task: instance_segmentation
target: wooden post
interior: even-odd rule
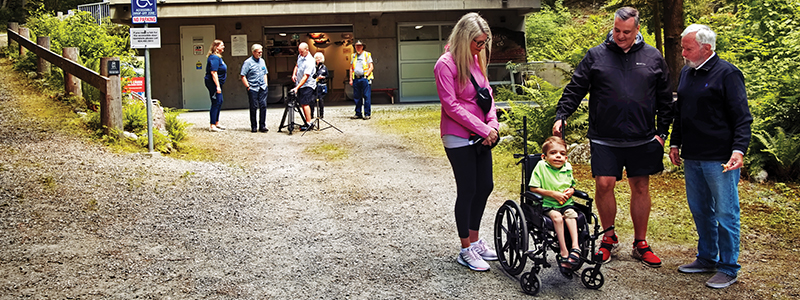
[[[7,30],[10,31],[14,31],[12,32],[18,33],[18,31],[19,27],[17,22],[8,22],[7,26]],[[14,42],[9,36],[8,38],[8,43],[7,47],[11,48],[9,49],[14,49],[12,46],[12,42]]]
[[[78,97],[82,97],[82,89],[81,80],[76,76],[65,71],[64,73],[65,83],[65,91],[68,95],[71,94]],[[62,49],[62,56],[67,59],[76,62],[78,61],[79,53],[79,48],[75,47],[66,47]]]
[[[38,57],[37,71],[41,77],[50,73],[50,63],[42,57]],[[37,38],[37,44],[42,47],[46,49],[50,50],[50,36],[42,36]]]
[[[20,36],[30,40],[30,34],[29,29],[24,27],[20,27],[18,33]],[[20,57],[24,57],[26,54],[28,50],[20,44],[19,49],[19,53]]]
[[[106,91],[101,100],[101,123],[104,127],[105,135],[111,135],[111,128],[117,129],[119,134],[121,135],[123,130],[122,109],[121,84],[120,75],[109,75],[109,71],[108,66],[110,61],[115,61],[119,64],[119,57],[106,57],[101,58],[100,65],[101,75],[108,77],[106,84]]]

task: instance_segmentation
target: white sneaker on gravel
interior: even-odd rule
[[[488,271],[490,268],[489,264],[476,252],[473,246],[471,246],[461,250],[457,258],[458,263],[468,267],[472,270],[477,271]]]
[[[483,239],[479,239],[477,242],[471,243],[471,247],[474,248],[477,253],[481,256],[483,260],[488,261],[494,261],[498,260],[496,252],[489,247]]]
[[[212,132],[221,132],[222,130],[217,127],[212,125],[209,130]]]

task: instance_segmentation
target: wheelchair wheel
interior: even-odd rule
[[[500,264],[507,273],[514,276],[522,272],[526,263],[526,253],[528,249],[528,235],[526,221],[523,216],[523,212],[517,203],[512,200],[507,200],[498,211],[495,220],[494,229],[495,227],[495,246]]]
[[[590,289],[598,289],[603,286],[604,282],[604,277],[600,270],[598,265],[594,267],[585,269],[582,273],[581,280],[584,286]]]
[[[535,296],[539,292],[541,288],[541,280],[535,273],[527,272],[520,277],[520,285],[524,293]]]

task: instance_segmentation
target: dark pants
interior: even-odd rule
[[[479,231],[482,215],[483,215],[487,200],[493,189],[492,156],[490,151],[478,151],[479,147],[478,145],[455,148],[445,148],[446,154],[451,164],[454,174],[457,187],[457,197],[455,205],[455,214],[458,233],[460,238],[469,238],[469,230]]]
[[[249,108],[250,112],[250,118],[251,130],[259,130],[266,129],[266,115],[267,101],[268,88],[260,88],[257,90],[248,89]],[[256,123],[256,114],[257,110],[259,112],[259,116],[258,123]],[[255,125],[258,124],[258,127]]]
[[[319,112],[318,117],[320,118],[324,118],[324,97],[326,96],[327,92],[327,86],[323,85],[318,85],[316,89],[316,96],[318,100]],[[313,104],[311,107],[311,114],[312,118],[314,115],[315,107]]]
[[[219,117],[223,100],[223,96],[221,93],[217,94],[216,91],[216,87],[215,83],[211,80],[205,80],[205,85],[209,93],[211,102],[210,113],[210,124],[214,125],[219,122]],[[224,84],[220,81],[220,85]]]
[[[365,78],[358,78],[353,80],[353,93],[356,106],[355,107],[355,114],[358,116],[362,116],[362,103],[363,105],[363,116],[371,116],[371,87],[369,79]]]

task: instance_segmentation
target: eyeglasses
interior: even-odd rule
[[[477,47],[479,48],[484,46],[486,43],[490,43],[492,39],[488,38],[482,41],[478,41],[474,39],[473,38],[473,42],[475,42]]]

